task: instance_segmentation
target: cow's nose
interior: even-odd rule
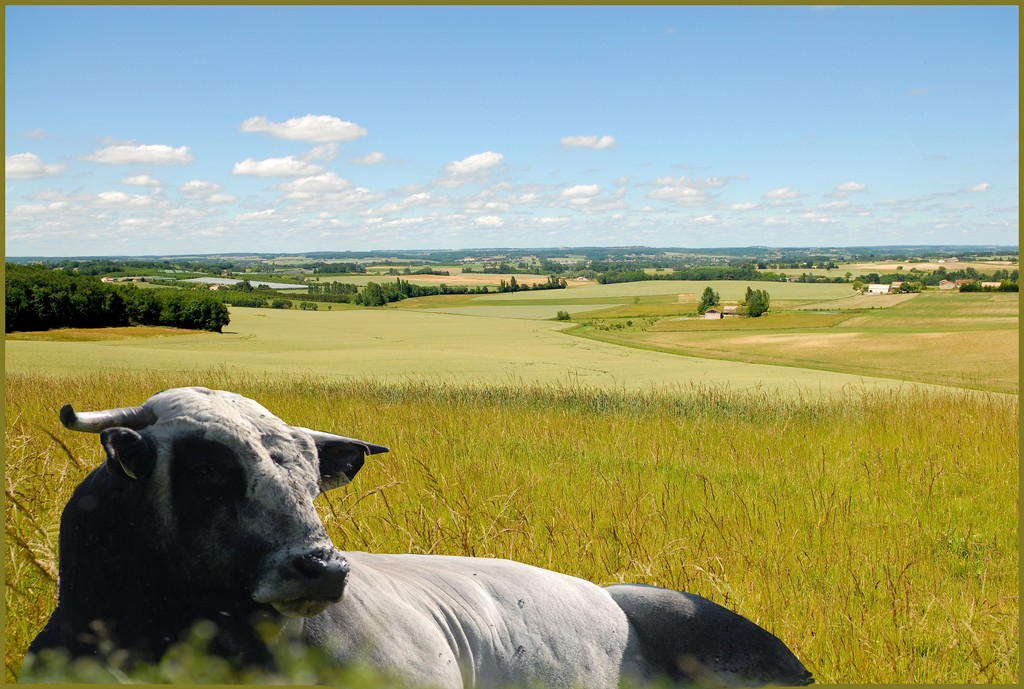
[[[308,553],[293,560],[293,567],[306,586],[310,598],[335,599],[340,598],[344,590],[346,579],[349,572],[349,563],[343,558],[326,557],[316,553]]]

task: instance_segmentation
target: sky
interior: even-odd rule
[[[1014,6],[649,6],[145,7],[7,6],[5,13],[5,248],[7,256],[73,256],[597,246],[707,247],[1018,243],[1018,8]]]

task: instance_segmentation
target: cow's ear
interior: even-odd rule
[[[100,439],[107,456],[105,464],[106,469],[117,476],[133,480],[148,478],[152,471],[154,460],[154,454],[151,445],[136,431],[123,427],[115,427],[101,431]]]
[[[344,485],[350,482],[363,465],[365,455],[387,452],[388,448],[363,441],[321,432],[313,432],[319,458],[320,478],[320,490],[324,492]]]

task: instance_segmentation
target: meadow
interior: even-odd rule
[[[783,638],[822,683],[1015,683],[1018,679],[1018,307],[1016,295],[926,293],[911,297],[857,297],[846,284],[769,284],[774,312],[759,319],[701,321],[687,316],[708,283],[728,302],[742,298],[747,283],[654,282],[612,285],[579,284],[564,290],[408,300],[379,310],[320,304],[319,311],[234,308],[224,334],[131,328],[8,335],[5,345],[6,680],[14,678],[26,647],[54,605],[59,513],[75,485],[103,456],[96,437],[64,430],[56,412],[66,401],[83,410],[136,404],[159,390],[186,384],[231,389],[256,399],[290,423],[380,442],[393,450],[368,462],[351,487],[318,498],[318,510],[342,549],[508,557],[605,583],[631,581],[686,589],[733,608]],[[196,682],[205,678],[179,670],[160,678]],[[573,314],[569,323],[552,320],[560,309]]]
[[[58,518],[72,488],[103,457],[96,436],[63,430],[55,412],[66,401],[83,410],[135,404],[163,388],[200,383],[256,398],[288,422],[385,443],[392,451],[369,462],[349,488],[319,497],[318,508],[336,544],[347,550],[438,553],[511,558],[604,583],[641,582],[693,591],[734,609],[782,637],[822,683],[1015,683],[1018,670],[1018,402],[1005,396],[906,388],[855,389],[815,399],[697,385],[671,392],[611,390],[568,384],[469,386],[445,382],[354,380],[246,374],[216,369],[200,374],[125,369],[119,372],[7,372],[5,382],[6,452],[6,680],[14,679],[26,646],[54,607]],[[180,681],[200,681],[180,668],[169,671]]]
[[[200,373],[215,368],[251,375],[308,376],[329,379],[371,378],[395,382],[414,380],[470,384],[574,382],[588,386],[632,389],[673,388],[697,382],[721,384],[736,390],[758,388],[789,394],[817,395],[850,387],[893,387],[901,382],[853,375],[694,357],[622,347],[616,344],[566,336],[563,331],[572,325],[551,320],[564,305],[553,304],[538,318],[516,318],[528,304],[504,300],[473,303],[506,310],[479,317],[406,308],[365,309],[349,308],[315,311],[232,308],[231,322],[221,334],[201,332],[156,336],[148,329],[140,331],[148,337],[83,339],[72,331],[21,335],[6,341],[6,371],[64,373],[134,369]]]
[[[797,310],[774,312],[757,319],[664,319],[654,323],[638,322],[631,328],[608,330],[587,324],[573,333],[615,343],[693,356],[832,371],[1015,394],[1019,391],[1019,301],[1016,294],[978,293],[952,293],[931,291],[915,295],[862,296],[815,304],[820,308],[834,307],[828,312]],[[884,307],[855,309],[865,303]]]

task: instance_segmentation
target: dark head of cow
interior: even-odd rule
[[[79,414],[69,404],[61,409],[60,420],[72,430],[98,433],[107,461],[80,485],[66,507],[61,523],[59,603],[48,632],[82,636],[77,628],[91,620],[113,625],[120,641],[135,628],[155,628],[170,638],[197,619],[212,617],[226,628],[257,611],[294,617],[315,615],[342,597],[349,564],[331,542],[312,504],[319,493],[347,484],[362,467],[365,455],[386,452],[387,448],[359,440],[289,425],[254,401],[234,393],[198,388],[180,388],[156,394],[140,406]],[[160,646],[160,640],[149,640],[148,646]]]

